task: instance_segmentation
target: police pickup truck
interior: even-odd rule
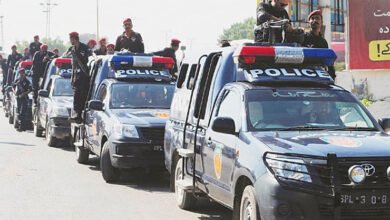
[[[100,166],[104,180],[110,183],[119,179],[121,169],[141,168],[152,169],[164,169],[164,155],[163,150],[164,130],[174,90],[169,71],[173,66],[173,59],[139,54],[124,53],[116,55],[100,57],[90,62],[91,76],[91,85],[86,108],[83,114],[83,124],[79,125],[74,124],[75,147],[78,163],[87,163],[90,152],[100,157]]]
[[[326,67],[332,65],[337,56],[332,50],[251,44],[237,48],[227,48],[202,56],[193,62],[187,60],[183,62],[171,107],[170,117],[166,125],[164,148],[166,168],[171,172],[172,187],[176,192],[176,199],[179,206],[184,209],[192,209],[198,197],[206,196],[233,210],[233,219],[390,219],[390,136],[383,131],[390,126],[389,118],[377,122],[367,110],[351,93],[335,85],[328,73]]]
[[[19,76],[19,71],[21,68],[25,69],[25,74],[27,79],[32,83],[31,73],[32,61],[21,61],[16,64],[12,75],[8,82],[12,82],[10,86],[9,84],[6,90],[7,94],[7,98],[6,102],[5,111],[8,112],[9,122],[9,123],[14,125],[14,129],[19,127],[18,113],[19,111],[17,107],[17,98],[13,90],[13,84],[18,80]],[[27,106],[26,121],[31,122],[32,122],[32,95],[31,93],[27,96],[29,97]],[[32,123],[27,123],[26,127],[32,129]]]
[[[34,110],[33,122],[34,122],[34,135],[41,138],[43,131],[45,131],[45,135],[49,146],[56,146],[60,140],[71,142],[69,115],[70,116],[73,100],[73,92],[70,80],[72,71],[71,66],[71,58],[56,58],[50,62],[46,70],[44,80],[42,81],[38,96],[37,104]]]

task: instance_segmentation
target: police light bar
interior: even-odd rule
[[[24,61],[20,62],[20,67],[26,69],[30,68],[32,65],[33,64],[32,61]]]
[[[150,56],[134,55],[136,56],[128,55],[115,55],[111,57],[110,63],[111,67],[118,67],[122,65],[125,65],[135,67],[145,67],[143,68],[152,67],[160,67],[170,69],[172,69],[174,64],[174,60],[170,57]]]
[[[257,46],[244,46],[236,50],[234,56],[236,63],[244,64],[251,65],[249,64],[262,63],[289,64],[320,64],[328,66],[332,66],[337,58],[337,56],[333,50],[324,48],[305,48],[283,47]]]
[[[56,67],[60,68],[65,64],[71,64],[71,58],[56,58],[55,60],[54,58],[54,63]]]

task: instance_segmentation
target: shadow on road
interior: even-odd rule
[[[201,199],[197,201],[197,205],[195,209],[194,209],[190,211],[203,215],[199,217],[198,218],[198,219],[203,220],[231,220],[232,218],[232,211],[225,207],[215,202],[211,202],[207,199]]]
[[[8,145],[23,146],[35,146],[37,145],[26,144],[18,142],[0,142],[0,144]]]

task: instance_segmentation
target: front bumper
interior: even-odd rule
[[[109,148],[111,161],[113,166],[117,168],[121,168],[130,169],[134,168],[159,169],[164,170],[164,157],[163,144],[155,144],[143,142],[127,142],[115,141],[110,143],[110,147]]]
[[[50,125],[51,125],[49,129],[51,129],[50,131],[51,135],[57,139],[66,140],[64,139],[69,139],[71,136],[71,129],[69,119],[64,117],[52,117],[54,118],[50,118]]]

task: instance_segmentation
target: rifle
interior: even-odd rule
[[[88,76],[88,68],[83,64],[75,51],[75,50],[72,49],[70,52],[71,52],[73,61],[74,61],[79,68],[80,68],[84,75]],[[73,73],[71,78],[71,82],[75,81],[74,80],[74,75],[75,75],[77,71],[75,70],[73,70]]]

